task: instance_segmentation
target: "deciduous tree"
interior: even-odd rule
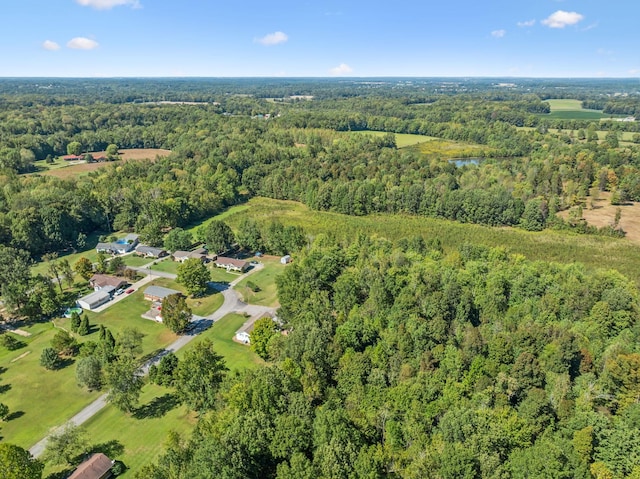
[[[182,294],[178,293],[167,296],[162,303],[162,319],[164,324],[172,331],[177,334],[182,334],[188,327],[190,323],[192,315],[192,312],[186,302],[186,298]]]
[[[207,267],[200,259],[194,258],[189,258],[178,266],[177,282],[185,286],[187,292],[193,296],[197,296],[203,294],[207,289],[207,284],[211,278],[210,270]]]

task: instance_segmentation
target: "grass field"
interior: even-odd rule
[[[34,162],[39,174],[55,176],[65,179],[80,176],[104,167],[111,165],[117,165],[118,161],[114,162],[94,163],[74,163],[70,164],[61,160],[56,160],[54,164],[50,165],[43,160]],[[124,162],[148,159],[152,160],[159,156],[160,157],[168,156],[171,152],[170,150],[160,149],[120,149],[120,161]],[[101,156],[106,155],[106,152],[91,152],[95,156]]]
[[[272,307],[279,306],[277,295],[277,288],[275,282],[275,278],[285,270],[286,266],[281,264],[279,258],[273,257],[263,257],[260,261],[265,265],[263,269],[252,274],[238,283],[236,289],[242,296],[244,301],[248,303]],[[257,292],[254,292],[246,286],[248,280],[254,283],[261,289]]]
[[[125,265],[132,267],[141,267],[154,261],[153,258],[146,257],[142,257],[135,254],[128,254],[123,256],[122,257],[123,261]]]
[[[208,316],[221,307],[224,301],[224,297],[217,290],[209,289],[206,295],[196,298],[188,298],[187,301],[188,306],[192,309],[192,313],[201,316]]]
[[[553,231],[529,232],[514,228],[495,228],[424,217],[396,215],[374,215],[363,217],[354,217],[334,213],[312,211],[300,203],[262,198],[253,198],[247,204],[249,208],[228,217],[227,222],[234,228],[244,214],[260,220],[277,219],[286,225],[300,225],[311,236],[326,232],[340,239],[352,240],[360,232],[393,240],[418,234],[426,239],[439,238],[442,242],[446,253],[467,243],[506,247],[510,252],[521,254],[532,260],[553,261],[563,263],[582,262],[587,268],[615,268],[640,285],[640,257],[637,253],[637,245],[627,239],[620,239]]]
[[[476,156],[487,156],[491,154],[491,149],[481,145],[452,141],[429,136],[410,134],[403,134],[395,133],[397,148],[412,148],[424,155],[437,157],[452,158],[458,158]],[[389,133],[376,131],[357,131],[345,133],[350,134],[381,136],[387,135]]]
[[[551,112],[548,114],[542,114],[545,118],[562,119],[599,120],[605,118],[613,118],[621,116],[605,114],[600,110],[591,110],[582,108],[582,104],[580,100],[570,99],[550,99],[545,101],[550,104]]]
[[[186,435],[192,430],[196,422],[196,415],[187,411],[185,406],[177,404],[176,398],[171,390],[152,384],[146,384],[140,399],[139,411],[129,416],[122,413],[112,406],[108,406],[84,425],[91,445],[110,443],[114,441],[123,448],[123,452],[116,455],[128,468],[127,472],[119,477],[130,478],[143,466],[155,460],[162,451],[162,445],[170,430]],[[224,357],[228,368],[232,371],[256,367],[263,363],[249,347],[233,342],[232,337],[246,319],[243,315],[230,314],[218,321],[198,338],[177,352],[177,357],[182,358],[185,352],[200,340],[209,339],[213,342],[215,350]]]

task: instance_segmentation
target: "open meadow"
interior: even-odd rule
[[[637,254],[637,245],[631,240],[548,230],[540,232],[528,232],[517,228],[481,226],[431,218],[405,215],[374,215],[357,217],[328,212],[312,211],[301,203],[256,197],[247,202],[249,208],[235,211],[225,219],[234,228],[243,216],[248,216],[260,221],[277,220],[286,225],[301,225],[309,235],[330,234],[341,240],[355,238],[358,233],[382,237],[393,241],[414,235],[422,235],[426,240],[440,239],[446,253],[468,243],[493,247],[504,247],[512,253],[521,254],[529,259],[567,263],[579,262],[591,269],[606,267],[617,269],[640,285],[640,258]]]

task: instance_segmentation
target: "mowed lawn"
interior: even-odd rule
[[[27,346],[16,351],[9,352],[2,348],[0,354],[0,368],[6,368],[0,375],[0,384],[8,389],[1,395],[1,401],[9,406],[11,412],[16,413],[16,417],[1,425],[0,434],[4,440],[29,448],[47,434],[49,430],[62,424],[97,397],[98,393],[88,393],[77,386],[75,376],[75,360],[71,359],[64,368],[54,371],[49,371],[38,365],[43,348],[50,347],[51,340],[57,331],[52,322],[23,327],[25,331],[32,333],[29,338],[16,337],[26,342]],[[82,337],[76,336],[80,343],[89,340],[98,341],[98,326],[104,324],[116,337],[124,328],[135,328],[144,335],[142,342],[143,355],[147,355],[165,347],[178,337],[161,324],[141,318],[141,314],[149,309],[149,302],[144,300],[142,291],[137,291],[119,302],[114,304],[101,313],[87,312],[91,326],[91,334]],[[150,283],[180,289],[173,281],[162,278]],[[59,327],[69,329],[69,319],[57,318],[54,323]],[[209,303],[215,304],[216,298]],[[25,357],[17,358],[26,353]]]
[[[43,349],[50,346],[50,342],[56,331],[52,323],[47,322],[21,328],[33,335],[27,338],[15,335],[14,337],[25,342],[26,346],[15,351],[8,351],[4,348],[0,348],[0,388],[3,392],[0,396],[0,401],[8,406],[12,415],[9,420],[0,424],[0,435],[3,441],[19,445],[24,448],[29,448],[48,433],[53,428],[58,426],[78,412],[99,395],[87,392],[77,386],[75,376],[75,366],[72,361],[62,369],[50,371],[40,366],[39,361]]]
[[[555,261],[561,263],[581,262],[589,269],[615,268],[640,285],[640,257],[637,253],[637,245],[629,240],[557,231],[528,232],[517,228],[501,227],[490,227],[425,217],[404,215],[385,215],[381,214],[358,217],[329,212],[312,211],[301,203],[257,197],[250,200],[248,209],[228,217],[227,222],[234,228],[245,215],[261,221],[277,220],[286,225],[300,225],[308,235],[331,232],[338,239],[352,240],[360,233],[378,236],[393,241],[416,235],[422,236],[425,240],[440,239],[446,254],[466,244],[473,244],[491,247],[502,246],[512,253],[521,254],[531,260]]]
[[[275,307],[279,306],[277,295],[277,289],[275,281],[277,276],[281,274],[287,266],[280,263],[279,258],[271,257],[264,257],[259,260],[264,264],[264,268],[252,274],[238,283],[236,289],[242,296],[244,301],[250,304],[262,305],[264,306]],[[260,291],[254,292],[247,286],[247,282],[252,282],[260,288]]]
[[[138,410],[131,415],[123,413],[116,408],[109,405],[83,425],[87,433],[88,442],[92,446],[114,442],[123,448],[124,452],[114,456],[128,467],[127,471],[118,477],[133,478],[135,473],[143,466],[156,460],[163,450],[163,445],[170,431],[174,431],[185,436],[189,435],[196,423],[197,417],[195,413],[188,411],[184,405],[179,405],[175,393],[170,389],[152,384],[146,384],[143,389],[140,399]]]
[[[178,404],[173,390],[148,383],[143,389],[137,413],[126,415],[109,405],[84,425],[90,444],[94,445],[117,441],[124,448],[124,452],[116,457],[130,469],[121,477],[130,478],[142,467],[154,461],[162,452],[162,445],[171,430],[183,434],[189,434],[197,420],[195,413],[189,412],[185,406]],[[213,326],[176,353],[182,360],[186,351],[205,338],[212,341],[216,352],[224,357],[227,366],[231,372],[256,367],[263,363],[248,346],[237,343],[232,340],[234,333],[247,320],[243,315],[230,314],[218,321]]]
[[[550,99],[544,101],[549,103],[551,111],[549,114],[542,114],[543,117],[559,119],[589,119],[598,120],[604,118],[618,117],[621,115],[615,115],[605,114],[600,110],[583,109],[581,100],[571,99]]]

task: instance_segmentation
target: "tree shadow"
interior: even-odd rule
[[[8,391],[12,388],[12,385],[10,384],[2,384],[4,385],[0,385],[0,394],[4,393]]]
[[[70,357],[66,357],[61,359],[60,359],[56,368],[58,370],[68,367],[75,363],[75,359],[74,359]]]
[[[102,453],[112,459],[124,453],[124,445],[117,440],[111,440],[106,442],[93,445],[89,450],[89,454],[96,453]]]
[[[65,479],[69,477],[73,472],[76,468],[70,467],[64,469],[60,471],[54,472],[46,476],[45,479]]]
[[[6,418],[6,421],[9,421],[17,419],[25,415],[25,412],[20,410],[19,411],[15,411],[10,413]]]
[[[137,419],[153,418],[157,418],[161,417],[179,405],[180,402],[176,394],[168,393],[160,397],[155,398],[150,402],[137,408],[133,413],[133,417]]]

